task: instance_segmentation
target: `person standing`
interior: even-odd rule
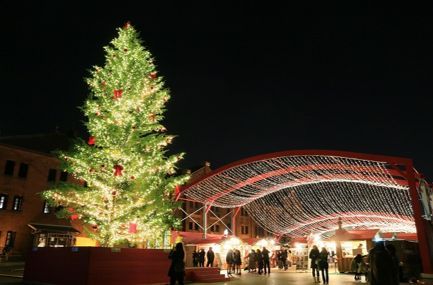
[[[192,254],[193,266],[193,267],[197,267],[199,263],[199,254],[195,249]]]
[[[369,277],[370,285],[377,285],[392,284],[393,276],[393,261],[391,256],[385,248],[383,241],[378,241],[374,247],[370,250],[368,259],[370,267]]]
[[[209,246],[209,249],[207,253],[207,263],[206,267],[213,267],[214,257],[215,257],[214,253],[211,246],[210,248]]]
[[[288,256],[288,250],[286,249],[284,249],[281,254],[281,258],[285,272],[288,268],[288,264],[287,260]]]
[[[312,268],[312,274],[315,282],[319,283],[320,282],[318,266],[317,264],[320,252],[319,251],[318,247],[315,245],[313,245],[313,247],[311,251],[310,250],[309,258],[311,259],[311,263],[310,267]]]
[[[232,249],[229,249],[226,255],[227,274],[229,276],[233,275],[232,274],[233,267],[234,261],[234,256],[233,258],[234,253]]]
[[[171,264],[169,270],[168,275],[170,278],[170,285],[175,285],[177,281],[179,285],[184,285],[185,265],[185,255],[182,243],[177,243],[174,249],[170,252],[169,257],[170,260],[171,258]]]
[[[242,261],[241,254],[240,250],[236,249],[233,252],[234,260],[235,274],[240,275],[241,275],[241,267]]]
[[[261,276],[263,269],[263,257],[261,252],[258,248],[256,252],[256,257],[258,265],[258,272]]]
[[[329,266],[328,261],[329,253],[324,246],[322,249],[320,253],[319,252],[318,262],[318,266],[321,272],[323,284],[329,284]]]
[[[251,251],[248,256],[248,272],[255,271],[256,271],[256,264],[257,260],[256,259],[256,255],[254,250],[251,250]]]
[[[199,267],[204,267],[205,257],[205,253],[204,249],[200,249],[199,254],[198,252],[199,256]]]
[[[270,260],[269,251],[265,248],[267,247],[263,247],[262,253],[263,259],[264,270],[264,274],[270,274]]]

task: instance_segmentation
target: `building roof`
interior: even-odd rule
[[[0,144],[14,147],[18,147],[33,151],[49,154],[56,150],[65,150],[69,148],[71,138],[64,134],[58,133],[53,133],[49,134],[38,134],[26,135],[8,136],[0,137]]]

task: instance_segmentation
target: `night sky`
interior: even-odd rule
[[[84,135],[83,115],[78,108],[89,94],[83,79],[92,65],[103,65],[104,57],[102,47],[116,36],[116,29],[129,20],[140,33],[145,45],[155,57],[159,72],[173,95],[168,105],[164,124],[170,133],[178,136],[169,151],[175,152],[184,151],[188,154],[180,166],[193,169],[207,161],[215,168],[242,158],[271,152],[298,149],[330,149],[408,157],[413,158],[417,169],[433,180],[433,113],[433,20],[431,7],[388,7],[384,11],[372,6],[360,7],[326,7],[331,13],[319,13],[322,7],[316,7],[315,14],[311,9],[278,5],[254,6],[247,1],[240,4],[215,4],[221,1],[203,1],[192,4],[188,1],[123,1],[111,5],[107,2],[83,1],[8,1],[15,3],[2,4],[2,32],[0,81],[2,88],[0,122],[1,136],[44,133],[77,130]]]

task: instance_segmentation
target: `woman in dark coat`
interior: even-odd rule
[[[328,270],[329,266],[328,262],[329,252],[325,249],[327,248],[323,247],[319,255],[318,264],[319,268],[321,272],[323,284],[329,284],[329,274]]]
[[[175,247],[176,248],[172,250],[169,255],[169,259],[171,259],[171,265],[169,269],[168,275],[170,278],[170,285],[175,285],[177,280],[179,285],[184,285],[185,265],[184,259],[185,255],[182,243],[177,243]]]
[[[319,255],[320,253],[318,248],[315,244],[310,252],[309,257],[311,260],[311,264],[313,279],[314,277],[315,282],[320,282],[319,276],[318,261]]]
[[[262,274],[263,269],[264,265],[263,257],[261,252],[258,248],[256,252],[256,256],[258,267],[258,273],[261,274]]]

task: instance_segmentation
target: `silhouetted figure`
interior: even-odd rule
[[[170,252],[169,257],[170,260],[171,258],[171,264],[169,270],[168,275],[170,278],[170,285],[175,285],[177,280],[179,285],[183,285],[184,283],[185,267],[185,263],[184,261],[185,255],[182,243],[177,243],[174,249]]]
[[[257,261],[256,258],[256,254],[254,250],[251,250],[251,251],[248,256],[248,272],[255,271],[256,271],[256,265]]]
[[[376,243],[375,247],[370,250],[369,255],[369,261],[370,269],[369,280],[371,285],[377,285],[392,284],[393,276],[393,261],[391,256],[385,248],[383,240]]]
[[[199,267],[204,267],[205,257],[206,254],[205,253],[204,249],[200,249],[199,254],[198,252],[199,256]]]
[[[320,253],[319,252],[318,262],[318,266],[321,272],[323,284],[329,284],[329,268],[328,259],[329,253],[324,246],[322,249]]]
[[[269,251],[265,248],[267,247],[263,247],[262,253],[263,259],[264,270],[264,274],[270,274],[270,262]]]
[[[214,257],[215,257],[214,253],[211,246],[210,248],[209,246],[209,249],[207,253],[207,263],[206,267],[213,267]]]
[[[311,259],[311,263],[310,267],[312,268],[312,274],[315,282],[320,282],[318,266],[318,260],[320,252],[318,248],[315,244],[310,252],[309,257]]]
[[[234,262],[234,254],[232,249],[229,249],[226,255],[227,272],[228,275],[232,275],[233,266]]]
[[[256,252],[256,257],[258,265],[258,273],[261,274],[262,274],[263,268],[263,257],[261,252],[258,248]]]
[[[400,262],[396,254],[396,249],[394,245],[392,244],[387,244],[385,247],[389,254],[390,254],[392,261],[392,279],[391,283],[388,284],[392,285],[399,285],[400,281]]]
[[[193,267],[197,267],[199,263],[199,254],[195,249],[192,254]]]

